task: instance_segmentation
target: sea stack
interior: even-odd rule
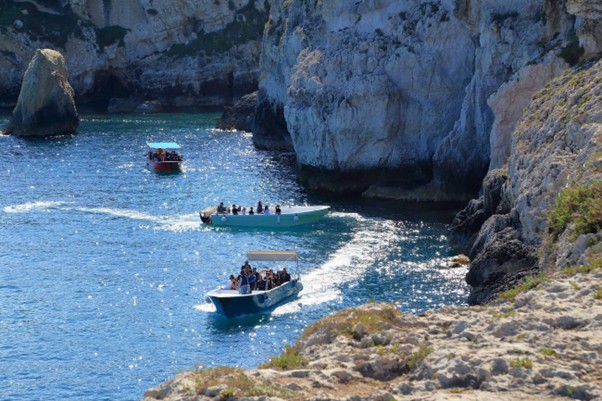
[[[17,103],[5,133],[19,136],[40,137],[71,134],[75,133],[78,126],[79,120],[73,97],[74,92],[69,82],[64,58],[61,53],[50,49],[38,49],[29,64],[24,76]]]

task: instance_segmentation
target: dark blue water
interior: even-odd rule
[[[0,400],[141,400],[144,391],[184,370],[213,365],[256,367],[296,340],[308,324],[333,311],[371,301],[390,301],[406,313],[463,303],[467,293],[463,278],[465,271],[440,269],[450,257],[444,224],[451,220],[451,211],[422,206],[324,199],[308,195],[295,179],[293,156],[255,150],[247,133],[214,131],[215,115],[166,115],[154,116],[84,117],[78,136],[47,140],[26,140],[0,135]],[[305,288],[299,298],[265,315],[244,317],[230,321],[216,317],[203,294],[225,281],[245,260],[245,251],[254,249],[295,249],[301,254],[300,270]],[[253,204],[260,199],[271,204],[332,204],[333,212],[315,226],[286,231],[217,229],[201,226],[197,211],[219,202]],[[173,141],[180,143],[187,163],[179,175],[157,175],[144,169],[145,141]]]

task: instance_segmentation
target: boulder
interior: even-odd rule
[[[233,129],[250,132],[252,131],[253,119],[257,101],[257,91],[244,96],[240,99],[231,107],[227,107],[217,124],[217,128],[226,130]]]
[[[25,73],[17,103],[5,132],[17,136],[36,136],[40,137],[70,134],[75,133],[79,123],[78,115],[73,97],[74,92],[69,82],[64,58],[61,53],[50,49],[37,49]]]

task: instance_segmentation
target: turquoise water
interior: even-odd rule
[[[0,400],[139,400],[145,391],[180,372],[203,366],[226,365],[253,368],[298,339],[305,326],[333,311],[371,301],[390,301],[406,313],[463,303],[468,292],[463,280],[466,271],[440,269],[449,258],[445,223],[451,221],[453,210],[422,206],[322,198],[307,194],[295,178],[293,156],[254,149],[249,133],[214,131],[215,114],[146,116],[84,117],[77,136],[46,140],[26,140],[0,135],[0,384]],[[255,249],[295,249],[302,256],[299,268],[305,289],[298,298],[267,314],[228,320],[216,316],[203,294],[225,281],[245,261],[245,251]],[[314,226],[283,231],[220,229],[201,226],[197,211],[220,202],[254,204],[260,199],[271,204],[332,204],[333,212]],[[186,162],[181,175],[156,175],[144,168],[145,141],[173,141],[181,143]],[[0,127],[8,120],[0,116]]]

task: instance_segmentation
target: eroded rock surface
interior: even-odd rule
[[[28,67],[23,80],[17,104],[7,127],[4,133],[20,136],[47,136],[71,134],[75,133],[78,126],[79,120],[73,97],[74,93],[69,81],[64,58],[59,52],[49,49],[37,50]]]
[[[591,61],[572,70],[550,83],[536,95],[527,108],[514,133],[509,163],[505,169],[492,170],[483,183],[483,198],[471,201],[465,210],[456,216],[452,229],[458,251],[464,252],[470,247],[471,267],[466,280],[473,286],[470,301],[474,303],[488,302],[501,292],[527,277],[573,265],[595,263],[600,257],[602,196],[602,61]],[[475,231],[477,225],[485,215],[488,219]],[[480,209],[473,206],[481,203],[491,205]]]
[[[541,284],[538,290],[520,294],[513,301],[505,301],[495,306],[447,308],[419,315],[402,315],[392,305],[370,304],[336,313],[320,320],[307,328],[301,338],[285,356],[298,355],[298,364],[283,370],[268,367],[244,371],[232,368],[183,373],[153,389],[146,392],[144,401],[218,400],[228,396],[239,399],[298,400],[359,400],[363,401],[398,400],[560,400],[569,397],[585,400],[602,398],[602,338],[599,334],[602,327],[602,302],[594,297],[602,283],[602,272],[598,270],[590,274],[558,278]]]

